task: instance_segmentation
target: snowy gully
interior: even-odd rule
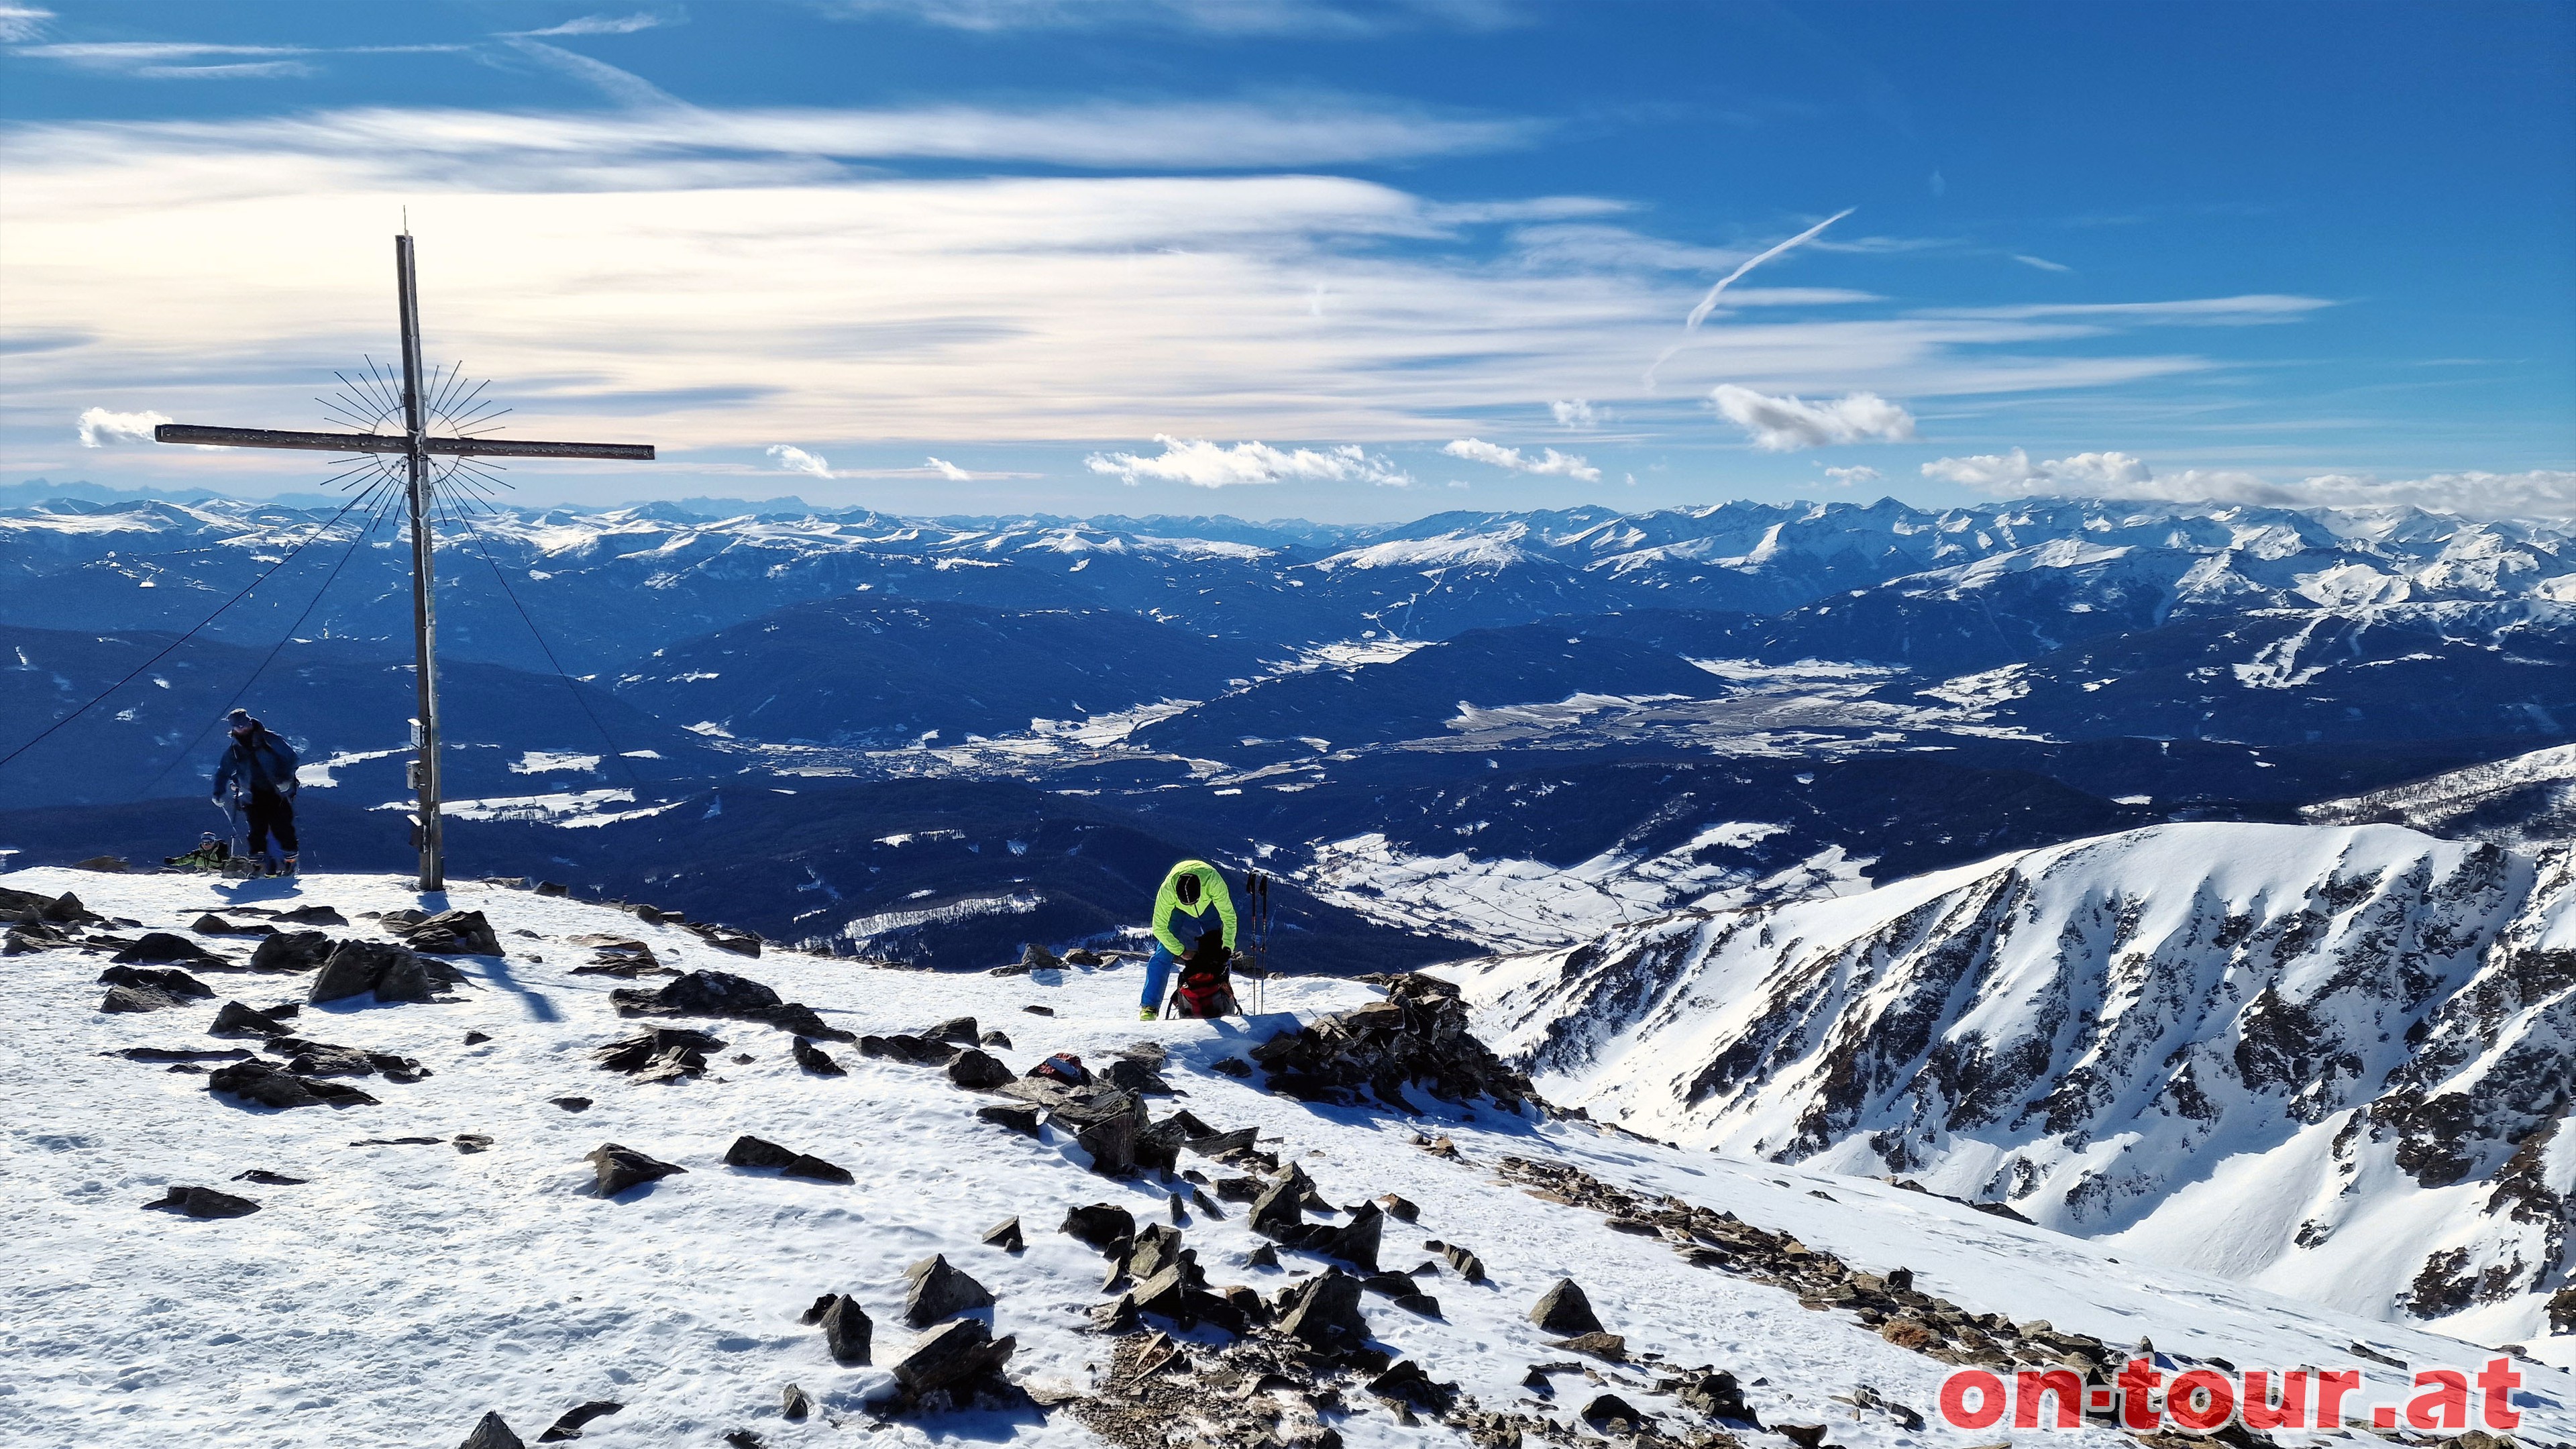
[[[2090,1381],[2072,1369],[2016,1372],[2009,1387],[2000,1375],[1983,1369],[1960,1369],[1945,1377],[1938,1402],[1944,1421],[1962,1429],[1992,1428],[2009,1412],[2015,1428],[2081,1428],[2090,1415],[2115,1416],[2123,1428],[2144,1432],[2167,1426],[2195,1433],[2211,1433],[2234,1422],[2253,1430],[2338,1428],[2363,1421],[2346,1415],[2344,1401],[2363,1394],[2364,1372],[2357,1369],[2223,1372],[2214,1368],[2194,1368],[2168,1377],[2144,1357],[2130,1359],[2109,1385]],[[2513,1430],[2522,1417],[2511,1405],[2511,1391],[2523,1382],[2508,1358],[2496,1357],[2478,1371],[2438,1367],[2415,1371],[2402,1420],[2415,1430],[2470,1430],[2473,1384],[2479,1428]],[[2399,1428],[2401,1409],[2382,1403],[2367,1409],[2369,1428]]]

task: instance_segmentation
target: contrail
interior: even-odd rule
[[[1686,345],[1689,335],[1697,330],[1729,286],[1760,265],[1810,240],[1835,223],[1851,215],[1856,208],[1847,208],[1832,217],[1752,257],[1714,285],[1688,315],[1685,325],[1685,338],[1665,350],[1646,371],[1644,380],[1650,386],[1654,383],[1656,370]]]

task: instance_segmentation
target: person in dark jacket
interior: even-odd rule
[[[297,756],[293,747],[239,707],[226,717],[231,741],[215,772],[212,796],[218,805],[229,803],[244,810],[249,827],[248,855],[255,860],[264,860],[271,873],[296,873],[298,845],[293,816],[293,801],[297,788]],[[268,851],[268,838],[273,833],[284,854],[282,863]]]

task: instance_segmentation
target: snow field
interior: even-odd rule
[[[1485,1403],[1566,1418],[1595,1390],[1561,1375],[1555,1407],[1533,1405],[1519,1381],[1531,1363],[1565,1359],[1523,1315],[1556,1276],[1573,1275],[1631,1351],[1733,1370],[1766,1420],[1826,1422],[1851,1447],[1995,1443],[1999,1431],[1905,1430],[1830,1400],[1861,1382],[1930,1415],[1943,1367],[1776,1290],[1682,1264],[1665,1244],[1606,1232],[1597,1216],[1502,1186],[1492,1166],[1504,1154],[1559,1159],[1636,1190],[1675,1193],[1876,1269],[1913,1266],[1921,1286],[1975,1309],[2252,1365],[2345,1364],[2355,1338],[2418,1364],[2463,1360],[2460,1344],[2292,1303],[2212,1278],[2117,1261],[2095,1246],[1863,1180],[1651,1145],[1577,1124],[1402,1117],[1277,1098],[1208,1069],[1280,1028],[1372,998],[1371,987],[1312,978],[1274,981],[1262,1022],[1136,1022],[1134,969],[1003,977],[919,974],[781,952],[751,962],[604,907],[472,884],[426,899],[392,877],[323,876],[271,883],[36,870],[4,877],[16,889],[75,892],[93,909],[167,930],[232,904],[334,904],[369,936],[358,911],[447,906],[485,910],[512,955],[455,960],[471,979],[458,1005],[309,1004],[290,1024],[302,1037],[417,1057],[437,1074],[411,1086],[359,1079],[381,1106],[265,1111],[208,1094],[201,1076],[99,1054],[133,1045],[227,1047],[204,1033],[215,1003],[120,1017],[96,1012],[105,953],[52,951],[6,959],[22,1028],[0,1040],[0,1205],[13,1229],[0,1239],[0,1443],[42,1445],[452,1445],[490,1408],[531,1442],[564,1409],[599,1398],[627,1406],[583,1431],[597,1446],[702,1443],[744,1426],[773,1444],[1094,1443],[1072,1418],[969,1413],[878,1428],[862,1410],[914,1335],[899,1322],[902,1269],[936,1251],[992,1289],[994,1332],[1019,1338],[1012,1378],[1035,1389],[1088,1386],[1111,1342],[1087,1331],[1104,1263],[1055,1227],[1067,1207],[1103,1200],[1167,1221],[1163,1186],[1094,1177],[1060,1134],[1035,1142],[973,1119],[994,1098],[828,1043],[846,1079],[799,1072],[774,1028],[724,1021],[625,1022],[609,1006],[617,978],[569,974],[589,953],[564,939],[589,932],[646,941],[666,965],[748,974],[854,1032],[917,1030],[959,1014],[1010,1034],[1014,1069],[1069,1049],[1097,1067],[1139,1039],[1164,1043],[1180,1106],[1222,1129],[1257,1126],[1338,1205],[1393,1191],[1421,1205],[1419,1225],[1389,1222],[1381,1264],[1398,1272],[1425,1259],[1424,1237],[1465,1244],[1487,1263],[1490,1285],[1425,1279],[1445,1322],[1364,1300],[1374,1335]],[[654,1024],[694,1025],[727,1040],[705,1080],[645,1085],[592,1065],[589,1049]],[[1185,1228],[1211,1281],[1275,1290],[1322,1260],[1283,1252],[1284,1270],[1247,1269],[1243,1207]],[[841,1368],[796,1316],[822,1292],[854,1293],[876,1322],[875,1367]],[[721,1154],[743,1132],[821,1156],[858,1175],[843,1188],[724,1167]],[[611,1140],[690,1169],[608,1202],[590,1196],[586,1152]],[[204,1222],[139,1209],[172,1183],[222,1187],[263,1204],[252,1217]],[[1436,1423],[1406,1429],[1374,1405],[1336,1424],[1352,1446],[1456,1442]],[[311,977],[195,971],[218,995],[258,1006],[300,997]],[[2566,1376],[2527,1367],[2539,1395],[2526,1437],[2570,1438]],[[1672,1412],[1641,1372],[1604,1366],[1612,1388],[1654,1413]],[[1030,1247],[1017,1258],[978,1244],[983,1230],[1018,1214]],[[820,1409],[801,1426],[778,1417],[779,1390],[794,1380]],[[252,1167],[312,1179],[297,1188],[230,1181]],[[1453,1137],[1462,1162],[1420,1152],[1415,1129]],[[488,1152],[460,1154],[446,1138],[489,1134]],[[355,1140],[417,1135],[433,1145],[356,1147]],[[577,1115],[547,1102],[567,1094],[596,1100]],[[249,937],[205,939],[239,960]],[[2091,1429],[2051,1443],[2112,1442]]]

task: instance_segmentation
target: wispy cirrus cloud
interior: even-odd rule
[[[1517,0],[826,0],[826,12],[853,19],[898,19],[959,30],[990,32],[1025,29],[1164,28],[1236,35],[1305,34],[1359,38],[1414,28],[1497,29],[1527,23],[1530,8]]]
[[[13,55],[53,61],[86,71],[143,79],[254,79],[303,77],[316,73],[308,56],[455,53],[473,49],[467,45],[445,44],[345,47],[320,47],[169,42],[68,42],[16,46]],[[0,30],[0,39],[12,38]]]
[[[1131,486],[1147,481],[1172,482],[1212,489],[1235,486],[1301,482],[1367,483],[1382,486],[1409,486],[1411,477],[1383,458],[1373,457],[1358,445],[1281,449],[1254,440],[1227,445],[1157,434],[1154,440],[1164,451],[1151,457],[1128,453],[1093,454],[1084,461],[1091,472],[1117,477]]]
[[[2013,253],[2009,256],[2015,261],[2042,271],[2064,274],[2071,273],[2074,269],[2070,266],[2033,255],[2017,253]]]
[[[406,205],[422,243],[432,338],[503,381],[528,428],[639,427],[672,451],[759,459],[771,438],[835,455],[902,440],[914,458],[974,442],[1268,438],[1272,452],[1332,457],[1330,445],[1439,442],[1555,397],[1643,434],[1689,422],[1714,384],[1745,377],[1826,419],[1766,423],[1785,442],[1867,433],[1845,400],[2068,393],[2211,368],[2184,348],[2123,346],[2139,317],[1927,315],[1844,289],[1730,289],[1723,304],[1827,293],[1833,316],[1795,305],[1745,307],[1713,347],[1666,368],[1686,398],[1640,391],[1635,370],[1708,287],[1651,261],[1527,262],[1516,230],[1578,215],[1607,230],[1636,224],[1616,198],[1504,195],[1463,203],[1329,172],[1342,159],[1493,142],[1487,123],[1357,103],[1329,116],[1304,98],[1147,104],[786,111],[651,105],[617,111],[520,113],[376,108],[192,122],[60,123],[0,127],[0,192],[9,198],[11,242],[0,261],[13,335],[83,338],[10,386],[11,418],[0,466],[52,467],[63,418],[145,381],[195,416],[306,421],[307,392],[254,380],[381,350],[383,232]],[[975,160],[971,177],[888,176],[865,163],[927,154]],[[1296,475],[1139,453],[1147,467],[1232,480]],[[1342,459],[1317,477],[1393,487],[1402,469]],[[291,274],[294,287],[245,292],[241,277]]]
[[[2105,303],[2042,303],[1966,308],[1919,309],[1917,315],[1927,316],[2019,320],[2061,319],[2111,321],[2133,325],[2181,324],[2207,326],[2260,325],[2294,321],[2308,314],[2338,305],[2330,299],[2285,294],[2249,294],[2223,297]]]
[[[376,176],[473,186],[460,167],[482,172],[481,190],[581,189],[585,171],[628,185],[626,173],[688,161],[698,187],[772,180],[782,158],[804,161],[950,160],[1029,163],[1099,170],[1259,170],[1407,160],[1517,148],[1544,136],[1549,123],[1524,118],[1439,115],[1400,105],[1316,97],[1153,104],[1113,102],[1007,107],[956,105],[883,109],[769,108],[713,109],[682,104],[630,73],[544,42],[519,40],[510,50],[563,71],[640,110],[622,113],[564,111],[505,115],[468,109],[365,108],[244,120],[79,123],[12,127],[11,145],[62,151],[107,140],[153,152],[340,158]],[[1457,225],[1624,210],[1622,204],[1595,198],[1537,198],[1449,205],[1440,222]]]
[[[954,482],[974,482],[975,474],[953,463],[935,456],[926,458],[924,466],[946,480]]]
[[[1475,437],[1450,441],[1440,450],[1446,455],[1515,472],[1539,476],[1558,476],[1588,483],[1600,482],[1601,472],[1580,455],[1564,454],[1548,447],[1535,454],[1525,454],[1520,449],[1494,444]]]
[[[1759,451],[1783,451],[1867,441],[1893,442],[1914,437],[1914,419],[1903,407],[1870,392],[1853,392],[1838,398],[1809,402],[1794,396],[1773,396],[1732,384],[1721,384],[1712,391],[1711,400],[1721,415],[1745,429]]]
[[[682,16],[653,12],[639,12],[628,16],[587,15],[546,28],[501,33],[507,37],[526,38],[568,37],[629,34],[676,23]]]
[[[55,17],[55,12],[37,7],[20,4],[0,3],[0,43],[11,43],[31,40],[41,33],[45,23]]]

